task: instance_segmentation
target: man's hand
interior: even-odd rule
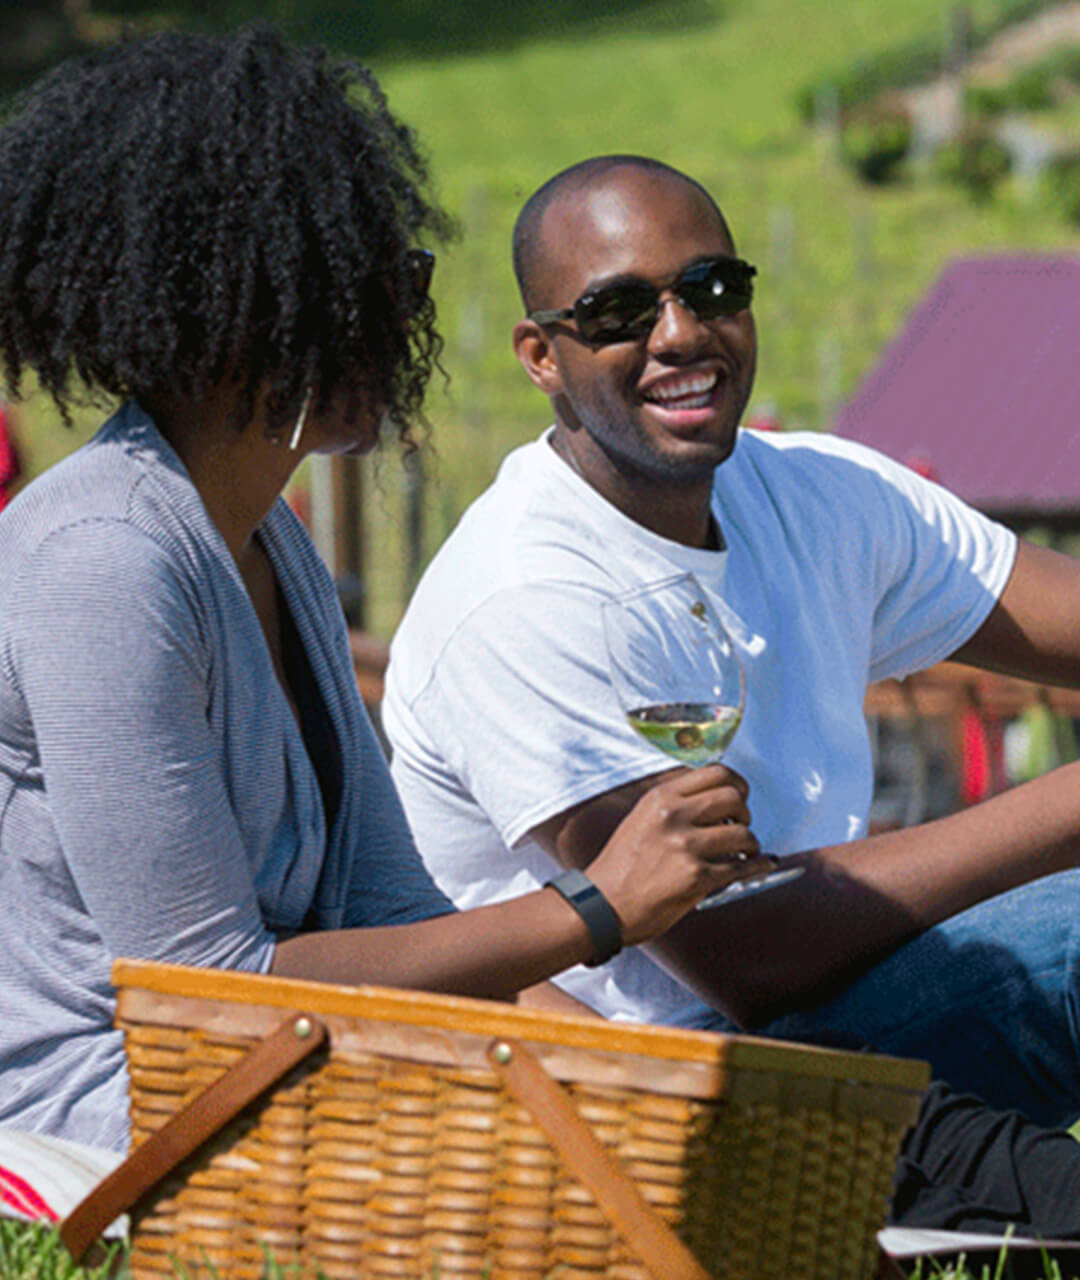
[[[699,769],[679,771],[648,791],[623,819],[589,867],[589,876],[619,914],[625,945],[632,945],[664,933],[701,900],[748,872],[760,870],[757,841],[749,829],[748,786],[743,778],[723,765],[714,765]]]

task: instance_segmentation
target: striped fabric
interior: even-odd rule
[[[25,1133],[0,1127],[0,1217],[57,1224],[64,1219],[100,1181],[116,1167],[121,1158],[117,1153],[59,1139]],[[104,1233],[107,1238],[123,1237],[129,1228],[126,1215],[115,1221]]]
[[[301,525],[280,500],[260,529],[341,749],[344,776],[339,808],[329,832],[316,776],[238,570],[177,456],[139,406],[128,404],[88,444],[26,488],[0,517],[0,1114],[0,1123],[118,1149],[126,1142],[126,1086],[120,1037],[111,1028],[113,997],[108,971],[115,956],[254,971],[268,970],[277,937],[314,924],[321,928],[403,922],[451,910],[419,863],[379,745],[357,694],[341,612],[331,580]]]

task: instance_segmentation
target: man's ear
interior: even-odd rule
[[[534,321],[526,319],[517,323],[514,328],[512,338],[515,353],[531,381],[546,395],[554,396],[563,392],[563,383],[556,359],[552,342],[542,328]]]

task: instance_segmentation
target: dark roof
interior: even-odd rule
[[[837,418],[836,433],[874,446],[891,457],[916,466],[977,507],[1004,517],[1031,519],[1043,514],[1076,516],[1080,511],[1080,257],[1026,255],[957,260],[947,267]]]

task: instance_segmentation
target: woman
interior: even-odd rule
[[[555,890],[456,915],[421,867],[355,686],[341,613],[328,575],[280,492],[307,453],[367,453],[388,421],[406,438],[440,347],[418,239],[443,236],[448,220],[427,195],[425,169],[411,133],[391,115],[371,75],[256,27],[226,38],[162,35],[59,67],[19,101],[0,134],[0,356],[11,393],[28,367],[65,412],[82,386],[123,403],[90,443],[28,487],[0,519],[0,906],[6,925],[0,956],[0,1123],[121,1148],[127,1132],[121,1037],[112,1028],[111,960],[120,955],[350,983],[365,981],[503,998],[564,968],[655,935],[732,876],[731,865],[754,849],[742,782],[718,767],[672,780],[627,819],[589,871],[601,895],[581,909]]]

